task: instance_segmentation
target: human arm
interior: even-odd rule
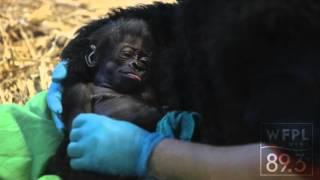
[[[137,175],[144,176],[146,175],[158,177],[161,179],[221,179],[232,180],[236,178],[240,180],[245,179],[264,179],[260,176],[259,165],[259,144],[224,147],[220,147],[184,142],[170,139],[166,139],[157,135],[157,133],[150,133],[130,123],[121,121],[116,121],[107,117],[88,114],[83,114],[74,119],[73,128],[70,135],[71,142],[68,147],[68,153],[71,158],[71,166],[77,170],[88,170],[106,174],[121,175]],[[297,177],[283,178],[293,180],[301,178]],[[272,179],[282,179],[279,176]],[[142,166],[144,170],[139,172]],[[147,148],[147,151],[142,150]]]
[[[166,139],[159,143],[156,147],[150,158],[148,169],[148,175],[163,179],[181,179],[186,180],[190,179],[205,180],[217,179],[230,180],[243,180],[270,179],[270,177],[266,177],[260,176],[260,159],[259,155],[260,149],[260,144],[253,144],[224,147],[220,147],[186,142],[170,139]],[[272,180],[299,180],[304,178],[297,176],[284,177],[276,176],[272,177]],[[265,162],[261,163],[265,165]]]

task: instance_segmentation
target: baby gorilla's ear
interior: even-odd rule
[[[91,43],[89,52],[86,56],[85,54],[85,60],[88,67],[95,67],[97,63],[97,59],[95,58],[96,48],[96,47],[93,43],[92,45]]]

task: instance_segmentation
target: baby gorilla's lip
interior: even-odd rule
[[[125,76],[131,79],[138,81],[142,81],[142,78],[138,75],[131,71],[121,70],[118,72],[125,75],[123,76]]]
[[[141,77],[138,76],[138,75],[131,73],[127,73],[127,76],[130,78],[134,79],[138,81],[142,81]]]

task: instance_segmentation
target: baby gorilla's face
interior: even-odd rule
[[[137,91],[143,87],[143,84],[150,61],[151,51],[149,50],[148,43],[144,42],[142,38],[132,37],[128,36],[114,48],[112,58],[107,60],[104,67],[104,72],[107,72],[108,85],[113,89],[120,92],[127,93],[132,93]]]

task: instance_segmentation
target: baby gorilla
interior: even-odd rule
[[[154,100],[151,91],[147,88],[145,83],[147,70],[151,59],[153,43],[152,37],[145,23],[141,20],[132,19],[128,20],[121,19],[108,24],[102,27],[95,32],[88,38],[90,45],[90,52],[84,57],[87,67],[96,72],[94,76],[93,83],[77,83],[70,86],[66,85],[63,96],[63,119],[66,125],[67,129],[69,129],[73,118],[80,113],[88,112],[92,112],[113,117],[113,118],[130,121],[148,130],[154,130],[156,122],[160,116],[159,112],[154,106]],[[73,60],[70,60],[70,66],[73,66]]]
[[[84,42],[88,43],[90,48],[82,60],[69,58],[68,69],[68,74],[64,83],[64,90],[62,99],[63,111],[62,118],[66,127],[67,138],[71,127],[72,121],[78,114],[91,112],[112,117],[116,119],[130,121],[147,130],[154,131],[157,122],[162,115],[160,108],[156,108],[155,100],[150,89],[146,84],[147,73],[154,45],[152,37],[145,22],[141,20],[133,19],[120,19],[104,25],[90,35]],[[64,179],[123,179],[123,177],[108,177],[86,172],[75,171],[70,169],[66,151],[68,141],[66,137],[56,155],[48,168],[50,172],[58,175]],[[91,80],[83,81],[76,81],[77,76],[81,78],[81,74],[75,72],[83,71],[84,67],[93,75]]]

